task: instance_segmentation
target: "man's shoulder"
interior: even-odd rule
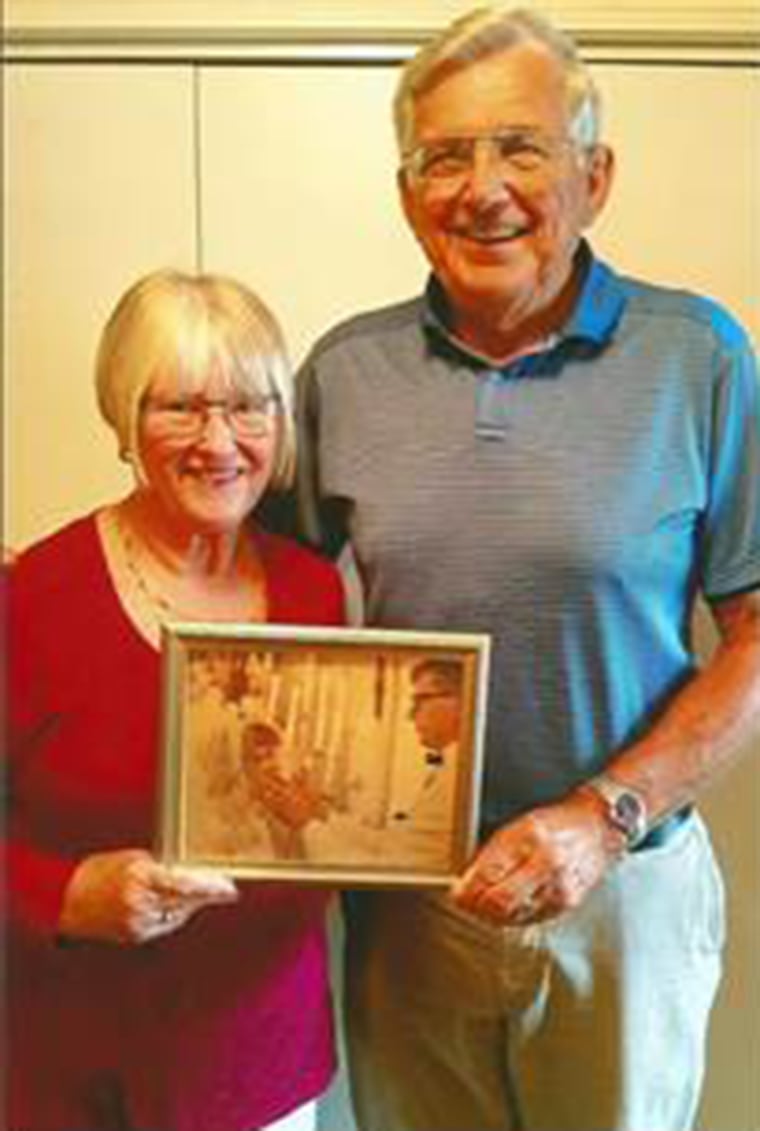
[[[679,328],[684,332],[692,331],[707,336],[728,350],[739,350],[749,347],[749,339],[747,333],[739,321],[727,308],[714,298],[683,288],[658,284],[629,276],[621,275],[620,282],[626,294],[628,317],[646,320],[654,327],[659,325],[664,333],[671,333]]]
[[[315,361],[341,350],[371,346],[375,343],[386,343],[395,336],[420,333],[423,299],[420,295],[409,299],[358,313],[341,321],[328,330],[317,340],[310,353],[310,360]]]

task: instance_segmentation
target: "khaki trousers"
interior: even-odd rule
[[[705,827],[696,814],[663,846],[627,856],[579,909],[543,926],[501,930],[482,924],[454,908],[446,896],[429,893],[363,893],[350,898],[347,925],[346,1024],[351,1087],[360,1131],[687,1131],[693,1124],[702,1082],[708,1018],[720,977],[724,927],[723,887]]]

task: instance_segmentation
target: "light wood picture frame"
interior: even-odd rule
[[[477,833],[490,640],[487,635],[354,629],[178,624],[165,626],[163,641],[163,730],[157,852],[166,863],[217,868],[240,878],[329,884],[338,887],[446,886],[462,871],[473,850]]]

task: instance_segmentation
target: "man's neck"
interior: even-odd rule
[[[451,329],[455,337],[472,352],[498,367],[502,367],[519,357],[542,350],[552,340],[565,324],[576,304],[586,274],[583,261],[577,257],[567,279],[554,296],[541,310],[525,315],[513,306],[504,304],[488,306],[481,302],[469,307],[449,297]]]

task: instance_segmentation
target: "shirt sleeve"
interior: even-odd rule
[[[760,586],[760,381],[756,356],[749,341],[740,329],[734,325],[732,339],[718,354],[718,377],[715,390],[711,431],[708,502],[703,518],[701,547],[702,587],[706,596],[716,598]]]
[[[44,757],[47,736],[57,723],[46,692],[48,684],[44,663],[34,629],[37,618],[30,616],[23,585],[10,576],[24,567],[12,566],[3,578],[3,597],[6,608],[7,643],[6,704],[7,736],[2,772],[7,831],[4,840],[7,917],[10,928],[43,943],[55,942],[64,892],[79,861],[50,850],[33,835],[27,818],[22,779],[31,771],[35,759]]]

